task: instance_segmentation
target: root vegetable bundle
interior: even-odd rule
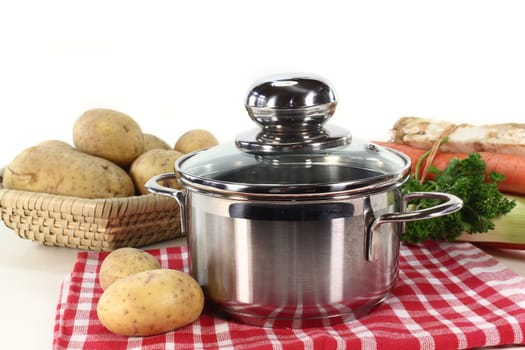
[[[430,239],[447,240],[452,241],[457,239],[505,247],[525,249],[525,124],[510,123],[485,125],[454,124],[449,122],[415,117],[405,117],[398,120],[392,128],[392,137],[390,141],[373,143],[397,150],[407,155],[412,161],[411,178],[404,187],[404,191],[423,190],[437,190],[458,191],[464,202],[464,208],[455,215],[426,222],[408,223],[404,240],[410,242],[418,242]],[[478,184],[475,178],[480,171],[482,172]],[[419,207],[426,204],[418,202]],[[483,233],[478,235],[472,233]]]

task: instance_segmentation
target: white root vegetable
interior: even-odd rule
[[[513,123],[504,123],[502,124],[481,125],[461,124],[457,125],[449,135],[447,141],[440,148],[441,151],[450,152],[458,152],[467,153],[484,151],[525,156],[525,124]],[[401,117],[394,125],[392,129],[392,141],[399,144],[403,144],[422,149],[430,149],[446,129],[455,125],[451,122],[415,117]]]

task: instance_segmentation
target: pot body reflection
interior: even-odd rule
[[[372,247],[367,247],[368,227],[375,217],[401,210],[401,194],[397,188],[368,196],[333,200],[247,201],[221,198],[189,190],[185,199],[186,230],[188,238],[191,272],[203,287],[210,305],[219,313],[250,324],[266,326],[302,327],[334,324],[349,320],[368,312],[388,295],[398,275],[400,223],[387,223],[380,225],[375,233]],[[370,259],[365,255],[368,249],[375,258]]]

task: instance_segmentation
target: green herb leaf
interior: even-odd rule
[[[444,172],[431,167],[430,172],[435,175],[433,180],[421,182],[411,176],[402,189],[403,194],[419,191],[433,191],[454,194],[463,200],[463,207],[460,211],[443,217],[406,223],[406,232],[402,235],[402,241],[416,243],[428,240],[453,241],[463,232],[474,233],[482,233],[495,228],[492,219],[509,212],[516,206],[516,202],[507,198],[497,189],[497,184],[505,179],[502,174],[492,173],[486,178],[485,174],[486,166],[479,153],[471,153],[466,159],[452,159]],[[423,199],[410,203],[421,209],[437,205],[439,201]]]

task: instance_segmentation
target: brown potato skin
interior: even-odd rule
[[[134,186],[130,176],[120,167],[105,159],[86,154],[66,145],[50,142],[31,147],[24,150],[6,167],[3,180],[4,188],[47,193],[59,195],[73,196],[85,198],[98,198],[125,197],[134,195]]]
[[[203,149],[218,145],[219,143],[216,137],[210,132],[206,130],[202,129],[194,129],[188,131],[179,137],[174,147],[174,149],[184,154]]]
[[[161,149],[170,150],[172,149],[170,145],[168,143],[157,136],[152,134],[146,133],[143,134],[144,142],[143,153],[153,149]]]
[[[61,140],[47,140],[38,144],[37,146],[46,147],[55,147],[67,149],[69,150],[73,148],[73,146],[66,142]]]
[[[140,272],[120,279],[108,287],[102,294],[97,304],[97,315],[102,325],[112,332],[124,336],[148,336],[167,332],[187,325],[198,319],[204,307],[204,295],[202,289],[196,280],[186,273],[178,270],[165,268]]]
[[[73,126],[73,142],[75,147],[80,151],[109,160],[123,167],[130,165],[133,160],[143,152],[144,144],[143,133],[138,123],[128,115],[114,110],[102,108],[86,110],[75,122]]]
[[[99,283],[103,290],[105,290],[116,281],[120,279],[139,272],[161,268],[160,262],[152,255],[141,249],[130,247],[124,247],[115,250],[105,257],[101,265],[99,273]]]
[[[145,182],[154,176],[165,173],[170,173],[174,172],[174,167],[175,161],[183,154],[175,150],[152,149],[139,156],[132,164],[129,172],[137,190],[141,194],[146,194],[150,193],[144,186]],[[181,188],[176,179],[166,181],[160,182],[161,185],[172,188]]]

